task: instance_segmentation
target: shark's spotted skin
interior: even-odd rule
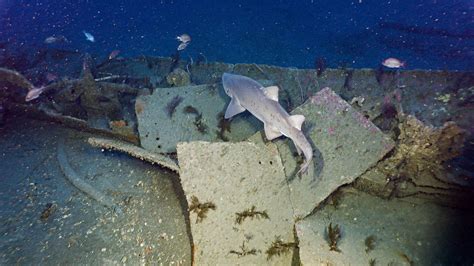
[[[224,73],[222,79],[225,92],[231,97],[231,101],[225,113],[225,118],[227,119],[247,110],[264,123],[264,129],[267,139],[271,140],[284,135],[292,140],[299,154],[304,153],[305,160],[297,174],[305,173],[311,163],[313,155],[313,151],[311,145],[301,131],[301,126],[305,119],[304,115],[296,115],[290,116],[281,106],[278,102],[278,87],[272,86],[265,88],[256,81],[247,77],[239,75]]]

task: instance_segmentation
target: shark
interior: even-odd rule
[[[247,110],[258,119],[264,123],[264,130],[266,138],[270,140],[283,136],[290,138],[293,142],[299,155],[304,154],[305,159],[297,173],[299,175],[306,173],[312,161],[313,155],[313,150],[311,145],[301,130],[302,125],[305,120],[304,115],[289,115],[285,109],[278,103],[278,94],[279,88],[276,86],[263,87],[260,83],[248,77],[229,73],[224,73],[222,77],[222,81],[225,92],[231,99],[223,118],[228,119]]]

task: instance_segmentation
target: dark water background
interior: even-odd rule
[[[53,35],[64,35],[71,42],[49,46],[82,51],[104,56],[116,49],[121,50],[121,56],[149,55],[154,56],[169,56],[174,52],[178,44],[174,37],[185,32],[192,36],[192,41],[183,54],[183,59],[202,53],[211,61],[258,63],[309,68],[314,68],[315,58],[324,57],[329,66],[376,67],[387,57],[395,57],[407,62],[407,68],[465,70],[474,70],[474,0],[395,0],[391,1],[369,0],[344,1],[326,0],[282,1],[271,0],[245,1],[216,0],[212,1],[181,0],[173,1],[144,0],[130,1],[56,1],[52,0],[28,1],[0,0],[0,42],[6,42],[22,49],[37,49],[45,46],[44,39]],[[92,33],[96,39],[95,44],[85,40],[82,30]]]

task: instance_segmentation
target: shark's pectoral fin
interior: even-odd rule
[[[289,121],[291,125],[299,130],[301,130],[301,127],[304,121],[305,121],[305,117],[302,115],[293,115],[289,117]]]
[[[278,137],[282,136],[282,133],[281,135],[280,131],[273,127],[266,124],[264,124],[264,129],[266,137],[268,140],[272,140]]]
[[[278,102],[278,94],[279,88],[276,86],[270,86],[268,87],[262,88],[263,91],[266,97],[274,101]]]
[[[245,111],[246,109],[240,105],[240,103],[234,98],[232,98],[227,108],[224,118],[227,119],[233,116]]]

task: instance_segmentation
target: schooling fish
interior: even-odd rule
[[[88,41],[93,42],[95,42],[95,38],[94,37],[91,33],[84,31],[83,32],[83,33]]]
[[[231,97],[231,101],[228,106],[224,117],[227,119],[247,110],[257,118],[264,123],[264,129],[267,140],[272,140],[283,135],[292,140],[299,154],[304,153],[305,160],[297,174],[302,174],[306,172],[312,160],[313,154],[313,149],[301,130],[301,126],[305,119],[304,115],[289,115],[278,102],[278,86],[264,87],[254,80],[244,76],[226,73],[224,73],[222,77],[223,86],[226,94]]]

